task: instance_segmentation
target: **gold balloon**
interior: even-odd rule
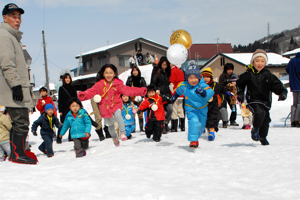
[[[181,44],[187,48],[187,50],[189,49],[192,44],[192,39],[190,35],[187,31],[181,29],[179,30],[174,31],[170,38],[170,44],[172,45],[176,43],[177,43]]]

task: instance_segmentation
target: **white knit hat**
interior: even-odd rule
[[[5,106],[0,105],[0,111],[3,112],[4,112],[6,108],[5,107]]]
[[[250,63],[250,64],[254,64],[253,63],[255,59],[255,58],[260,57],[266,58],[265,59],[267,65],[268,59],[267,54],[264,50],[258,49],[253,53]]]

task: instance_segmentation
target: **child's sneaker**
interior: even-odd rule
[[[114,138],[113,141],[115,146],[118,147],[119,147],[120,143],[118,138]]]
[[[213,141],[215,138],[215,132],[214,134],[215,129],[213,128],[209,128],[208,139],[209,141]]]
[[[197,148],[199,143],[197,142],[199,141],[192,141],[191,143],[190,141],[190,146],[188,147],[193,148]]]
[[[251,129],[251,126],[248,124],[245,125],[245,130],[247,130]]]
[[[128,138],[124,135],[126,134],[121,134],[121,139],[122,141],[126,141],[127,139]]]
[[[269,145],[269,143],[267,139],[265,138],[261,138],[259,139],[262,145]]]
[[[251,136],[252,140],[257,141],[259,141],[259,129],[255,129],[254,126],[251,131]]]
[[[83,156],[86,156],[86,152],[87,151],[83,150]]]
[[[54,156],[53,154],[46,155],[48,156],[46,157],[50,158]]]

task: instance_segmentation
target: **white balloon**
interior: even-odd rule
[[[101,96],[97,94],[97,95],[94,96],[93,99],[96,103],[99,103],[101,100]]]
[[[140,96],[136,96],[135,99],[136,102],[141,102],[142,101],[142,97]]]
[[[167,58],[169,61],[170,62],[175,65],[180,65],[185,62],[188,56],[188,53],[186,47],[181,44],[177,43],[172,45],[171,45],[167,51]]]

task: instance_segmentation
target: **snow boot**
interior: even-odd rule
[[[265,138],[261,138],[259,139],[262,145],[269,145],[269,143],[267,139]]]
[[[208,139],[209,141],[213,141],[215,138],[215,132],[214,134],[215,130],[214,128],[209,128],[208,131]]]
[[[11,131],[10,132],[10,141],[11,151],[11,155],[10,157],[12,162],[16,163],[27,164],[36,164],[37,162],[37,161],[33,159],[28,157],[25,152],[25,147],[27,135],[27,133],[18,133],[13,130]]]
[[[166,128],[166,131],[169,132],[170,130],[169,126],[168,128],[169,121],[165,120],[165,124],[164,124]]]
[[[180,118],[180,123],[181,125],[180,124],[181,131],[185,131],[185,118]]]
[[[97,135],[98,134],[100,141],[106,140],[105,139],[105,138],[103,134],[103,129],[101,128],[97,130],[96,131]]]
[[[108,126],[105,126],[104,129],[106,139],[107,138],[112,138],[108,130]]]
[[[171,120],[171,132],[177,132],[178,120],[179,119],[174,119],[176,120]]]
[[[139,122],[140,132],[144,132],[143,126],[144,128],[144,122],[143,118],[139,118]]]
[[[245,128],[247,130],[251,129],[251,127],[248,123],[247,125],[246,123]]]
[[[190,141],[190,146],[188,147],[193,148],[197,148],[199,143],[197,142],[199,141],[192,141],[191,143]]]
[[[238,126],[240,125],[235,122],[235,121],[231,121],[230,124],[230,126]]]
[[[253,127],[251,131],[251,136],[252,140],[257,141],[259,141],[259,129],[257,129]]]
[[[228,121],[223,121],[222,129],[223,128],[227,128],[228,124]]]

